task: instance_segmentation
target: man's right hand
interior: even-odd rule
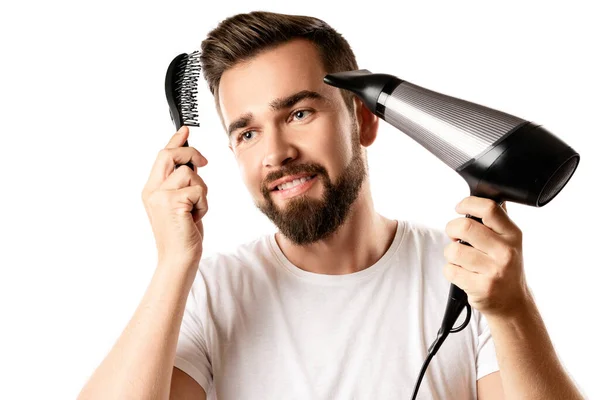
[[[153,230],[158,252],[158,263],[182,265],[187,267],[198,266],[202,253],[203,231],[202,217],[206,214],[208,207],[206,196],[207,188],[204,182],[197,173],[197,168],[207,165],[207,161],[201,153],[192,147],[182,147],[186,141],[189,134],[188,126],[182,126],[180,130],[171,138],[166,147],[159,152],[147,182],[142,192],[142,199]],[[193,171],[186,165],[190,160],[194,166]],[[175,169],[176,164],[181,166]]]

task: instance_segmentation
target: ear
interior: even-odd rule
[[[355,96],[354,98],[355,112],[355,116],[358,123],[360,136],[360,142],[362,146],[367,147],[371,145],[375,140],[377,135],[379,123],[379,118],[369,110],[359,98]]]

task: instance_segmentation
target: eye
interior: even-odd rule
[[[251,140],[252,138],[252,134],[254,134],[256,132],[252,130],[247,130],[249,131],[242,132],[238,137],[238,141],[244,141],[246,142]]]
[[[293,113],[293,118],[298,118],[296,119],[301,120],[306,119],[306,117],[313,111],[309,110],[298,110]]]

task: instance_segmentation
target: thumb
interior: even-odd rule
[[[189,127],[183,124],[177,132],[176,135],[182,139],[181,143],[183,144],[187,139],[189,135]]]
[[[189,135],[189,129],[186,125],[182,125],[181,127],[172,137],[165,148],[175,148],[183,146]]]

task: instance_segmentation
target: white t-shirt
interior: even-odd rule
[[[400,220],[393,242],[381,259],[367,269],[347,275],[327,275],[308,272],[293,265],[284,255],[271,233],[241,246],[230,254],[218,254],[202,260],[188,298],[179,338],[174,365],[195,379],[204,389],[209,400],[249,399],[325,399],[409,399],[430,346],[435,339],[444,314],[450,284],[443,275],[444,258],[443,247],[451,241],[445,232]],[[476,380],[499,369],[491,336],[484,317],[473,309],[470,323],[463,331],[450,334],[430,363],[419,390],[418,399],[476,399]],[[457,321],[455,328],[464,322],[465,311]]]

